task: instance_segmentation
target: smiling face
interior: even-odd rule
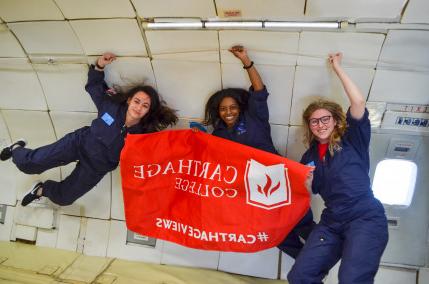
[[[233,127],[237,120],[238,120],[240,112],[240,108],[239,105],[235,99],[231,97],[226,97],[224,98],[223,98],[219,105],[219,116],[222,120],[227,126],[229,128]]]
[[[319,141],[319,143],[323,144],[328,143],[331,135],[334,130],[337,123],[334,119],[331,112],[325,109],[318,109],[312,113],[308,121],[308,124],[312,133],[315,137],[315,139]]]
[[[138,122],[149,112],[151,104],[151,100],[149,96],[149,95],[142,91],[139,91],[130,98],[128,100],[127,118],[132,121],[137,123]]]

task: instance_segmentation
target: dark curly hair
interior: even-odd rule
[[[212,125],[215,129],[222,120],[219,115],[219,106],[222,100],[227,97],[231,97],[236,101],[239,106],[241,113],[247,109],[248,102],[249,92],[244,89],[238,88],[229,88],[223,89],[218,91],[212,95],[210,97],[206,104],[205,109],[205,114],[204,125]]]
[[[162,130],[166,128],[170,125],[177,124],[178,118],[176,114],[176,110],[169,108],[166,104],[160,97],[158,93],[152,86],[146,85],[140,85],[132,88],[128,90],[111,96],[112,100],[116,102],[116,103],[127,104],[127,101],[139,92],[144,92],[149,96],[151,101],[149,110],[147,114],[141,119],[140,123],[146,133],[155,132]]]

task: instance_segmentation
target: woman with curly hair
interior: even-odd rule
[[[1,160],[7,160],[12,157],[14,164],[23,172],[29,174],[39,174],[49,169],[78,161],[75,168],[70,175],[60,182],[50,180],[43,182],[37,182],[23,198],[21,204],[25,206],[43,196],[48,197],[52,202],[63,206],[71,204],[90,190],[109,172],[115,169],[118,165],[121,151],[124,145],[127,134],[139,134],[159,131],[177,122],[175,111],[166,106],[155,89],[148,85],[137,86],[125,93],[117,94],[109,90],[104,80],[104,67],[117,58],[113,53],[105,53],[97,59],[96,64],[91,66],[88,73],[88,81],[85,88],[90,95],[98,110],[98,117],[92,121],[91,126],[86,126],[66,135],[54,143],[32,150],[25,147],[26,141],[20,140],[3,149],[0,155]]]
[[[387,244],[388,239],[387,222],[383,206],[373,195],[370,184],[369,171],[369,148],[371,129],[365,100],[361,92],[341,67],[342,54],[338,53],[329,55],[329,61],[333,69],[341,81],[350,102],[350,106],[346,114],[342,110],[341,106],[335,102],[320,100],[311,103],[303,113],[303,122],[306,130],[305,139],[309,145],[309,149],[303,155],[301,163],[314,166],[312,186],[313,193],[322,195],[326,207],[323,211],[320,221],[312,231],[288,276],[290,284],[322,283],[322,279],[341,258],[341,263],[339,271],[339,283],[373,283],[375,275],[378,269],[381,256]]]

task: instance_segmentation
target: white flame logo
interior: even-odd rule
[[[257,185],[258,191],[260,193],[266,196],[266,197],[270,197],[273,193],[274,192],[278,189],[279,189],[280,185],[280,180],[275,187],[271,187],[272,181],[269,175],[265,174],[267,181],[264,187],[263,188],[259,185]]]
[[[287,172],[287,168],[285,168],[284,164],[279,164],[268,166],[263,165],[255,160],[251,160],[247,162],[245,177],[245,183],[247,198],[247,203],[258,207],[270,210],[276,208],[291,204],[290,187],[289,180]]]

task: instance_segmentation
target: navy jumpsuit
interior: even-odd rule
[[[336,263],[341,258],[341,263],[339,271],[339,283],[373,283],[375,275],[378,269],[381,256],[387,244],[388,238],[387,222],[383,206],[374,196],[370,186],[369,169],[369,146],[371,130],[367,109],[362,119],[358,120],[351,118],[350,109],[347,113],[347,122],[348,126],[340,144],[341,148],[335,151],[333,157],[327,152],[324,161],[320,161],[318,154],[318,142],[314,142],[302,157],[301,164],[315,163],[314,176],[312,186],[313,193],[322,195],[326,207],[323,211],[320,222],[312,231],[288,276],[288,280],[292,284],[322,283],[322,279]]]
[[[60,182],[50,180],[43,182],[43,196],[47,197],[53,202],[62,206],[71,204],[90,190],[109,172],[115,169],[119,163],[120,153],[124,145],[124,140],[127,133],[144,133],[142,126],[138,124],[129,128],[125,127],[125,121],[127,109],[127,103],[118,104],[112,101],[106,93],[107,86],[104,80],[104,72],[95,70],[92,65],[88,73],[88,81],[85,88],[90,95],[98,110],[98,117],[93,120],[90,127],[86,126],[66,135],[54,143],[33,150],[21,147],[14,149],[12,153],[13,161],[22,172],[29,174],[39,174],[49,169],[78,161],[76,166],[70,175]]]
[[[250,95],[248,101],[248,109],[241,113],[238,120],[232,129],[228,129],[225,123],[222,121],[216,126],[212,134],[216,136],[266,151],[274,154],[278,154],[274,147],[271,136],[271,131],[269,121],[269,111],[267,103],[268,93],[265,87],[259,91],[254,91],[252,86],[249,90]],[[304,245],[299,239],[301,238],[306,240],[314,225],[312,211],[310,209],[303,218],[294,228],[285,239],[278,247],[280,249],[295,259]]]

